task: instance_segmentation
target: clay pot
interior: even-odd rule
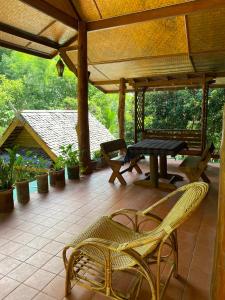
[[[79,173],[79,165],[77,166],[71,167],[67,167],[68,177],[70,180],[80,179],[78,178],[80,178]]]
[[[3,191],[0,191],[0,213],[8,213],[12,211],[14,207],[13,194],[13,188],[11,188],[11,189]]]
[[[65,186],[65,171],[63,168],[62,170],[56,171],[50,171],[50,185],[54,187],[58,187],[61,188]]]
[[[24,181],[20,182],[16,182],[16,186],[17,198],[18,202],[22,204],[27,204],[25,203],[29,202],[30,198],[29,187],[29,181]]]
[[[48,193],[49,189],[48,184],[48,174],[46,173],[44,174],[38,175],[36,176],[37,182],[37,187],[38,193]]]

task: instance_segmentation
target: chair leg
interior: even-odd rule
[[[110,184],[111,183],[115,183],[114,182],[117,176],[115,171],[113,171],[109,179]]]
[[[201,179],[202,178],[204,182],[209,183],[210,183],[210,180],[205,173],[204,171],[201,175]]]
[[[127,184],[122,175],[118,172],[116,177],[117,177],[120,182],[122,185],[126,185]]]
[[[110,183],[114,183],[115,179],[117,178],[122,185],[126,185],[126,182],[123,177],[119,172],[119,170],[120,168],[116,169],[113,169],[113,172],[110,177],[109,181]]]
[[[142,170],[140,168],[136,163],[134,166],[134,167],[138,174],[142,174]]]

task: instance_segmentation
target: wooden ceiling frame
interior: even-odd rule
[[[0,40],[0,46],[6,48],[13,50],[14,50],[28,54],[37,56],[43,58],[48,59],[52,59],[56,54],[57,56],[57,52],[53,54],[49,54],[38,50],[32,49],[28,49],[30,48],[25,47],[12,43],[6,41]]]
[[[40,36],[38,35],[32,34],[28,32],[17,28],[7,24],[0,22],[0,31],[22,38],[45,46],[58,50],[60,47],[61,46],[57,43],[45,37]]]
[[[139,82],[137,81],[134,83],[132,85],[134,89],[142,87],[149,87],[153,88],[162,87],[170,87],[187,86],[200,85],[202,84],[204,79],[204,75],[201,77],[197,78],[179,79],[161,80],[149,81],[145,81]],[[207,77],[205,78],[206,82],[212,81],[215,78],[211,77]]]
[[[136,23],[165,18],[172,17],[187,15],[189,14],[211,9],[225,7],[225,0],[193,0],[193,1],[172,5],[144,11],[128,14],[100,20],[95,21],[87,22],[87,31],[94,31],[123,26]]]
[[[60,10],[48,3],[44,1],[40,0],[19,0],[22,2],[30,6],[60,22],[69,27],[73,29],[78,29],[78,20],[70,15]]]

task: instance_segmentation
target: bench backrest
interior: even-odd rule
[[[176,140],[185,141],[187,144],[189,148],[201,148],[201,131],[199,130],[188,130],[184,129],[184,130],[156,129],[146,129],[142,134],[143,139],[148,139],[146,138],[153,139],[161,139]]]
[[[126,143],[124,139],[118,139],[116,140],[115,140],[107,142],[100,144],[101,149],[104,154],[108,154],[121,150],[126,150],[127,148],[127,147]]]

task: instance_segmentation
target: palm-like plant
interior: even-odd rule
[[[0,189],[1,191],[9,189],[11,189],[13,185],[14,181],[14,167],[16,160],[16,156],[18,148],[18,146],[15,146],[11,149],[6,149],[7,152],[9,156],[9,160],[8,161],[4,160],[6,159],[0,158]]]

